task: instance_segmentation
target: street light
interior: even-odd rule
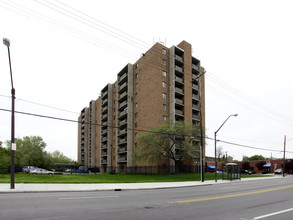
[[[14,189],[15,188],[14,173],[15,166],[14,163],[14,159],[15,157],[14,152],[16,147],[15,146],[15,127],[14,129],[15,123],[14,116],[15,112],[13,111],[15,111],[14,106],[15,108],[15,90],[13,85],[13,81],[11,64],[10,51],[9,46],[10,48],[10,43],[9,39],[5,38],[3,38],[3,43],[6,47],[7,45],[8,52],[9,62],[11,81],[11,85],[12,89],[11,90],[12,106],[11,125],[11,167],[10,165],[11,180],[10,189]]]
[[[238,115],[239,114],[235,114],[228,116],[228,117],[218,129],[214,134],[215,144],[215,182],[217,182],[217,151],[216,153],[217,149],[216,144],[217,142],[216,137],[217,133],[223,126],[231,116],[237,117]]]

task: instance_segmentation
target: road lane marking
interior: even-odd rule
[[[293,211],[293,208],[289,208],[291,209],[288,209],[272,213],[271,213],[264,215],[252,218],[254,219],[252,220],[255,220],[265,218],[276,215],[291,211]]]
[[[60,200],[71,200],[86,199],[97,199],[112,198],[116,198],[121,196],[100,196],[98,197],[71,197],[57,198]]]
[[[227,195],[223,196],[207,197],[208,198],[193,199],[189,200],[175,201],[175,203],[187,203],[192,202],[205,201],[218,199],[229,198],[244,196],[249,195],[264,193],[274,191],[280,190],[284,189],[293,188],[293,185],[290,186],[282,187],[270,189],[258,191],[244,193],[236,194]]]
[[[220,190],[231,189],[235,188],[239,188],[241,186],[233,186],[235,187],[230,187],[220,188]]]

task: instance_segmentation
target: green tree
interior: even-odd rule
[[[6,148],[2,147],[2,143],[4,143],[0,141],[0,173],[2,174],[7,173],[10,165],[10,151]]]
[[[46,144],[40,136],[26,136],[21,139],[15,139],[15,142],[17,146],[15,153],[15,165],[21,167],[30,165],[31,166],[35,166],[45,168],[49,168],[49,164],[50,164],[47,152],[45,150]],[[11,146],[10,141],[7,141],[7,146]]]
[[[243,157],[243,161],[256,161],[263,160],[267,160],[270,158],[266,158],[261,155],[254,155],[250,157],[244,156]]]
[[[147,132],[140,135],[138,140],[138,148],[136,149],[134,161],[146,161],[152,163],[156,162],[163,158],[167,158],[173,160],[175,165],[176,172],[178,172],[180,167],[186,159],[193,159],[199,155],[199,136],[200,132],[199,125],[197,124],[190,125],[183,122],[176,122],[175,126],[170,123],[163,124],[158,127],[150,130],[153,132]]]
[[[73,163],[73,160],[64,155],[62,152],[55,150],[57,151],[55,151],[51,153],[49,153],[50,157],[52,158],[52,162],[55,164],[56,163]]]

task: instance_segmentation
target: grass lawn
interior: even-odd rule
[[[200,181],[200,173],[176,174],[95,174],[82,174],[50,175],[34,175],[30,174],[16,173],[15,176],[15,183],[132,183],[155,182],[159,182],[194,181]],[[10,183],[10,174],[0,174],[0,183]],[[214,180],[214,173],[205,173],[205,180]],[[269,175],[244,175],[240,178],[259,177],[264,177]],[[221,179],[221,175],[219,174],[217,179]]]

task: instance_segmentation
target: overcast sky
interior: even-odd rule
[[[206,71],[206,126],[207,136],[213,138],[215,132],[230,114],[239,113],[238,117],[231,117],[218,133],[218,139],[242,145],[275,150],[259,150],[221,143],[217,144],[229,155],[241,161],[243,155],[249,156],[261,154],[267,157],[283,157],[284,135],[288,135],[287,150],[293,152],[293,124],[293,95],[292,91],[293,73],[293,23],[293,1],[234,1],[186,1],[136,1],[54,0],[49,1],[43,0],[0,0],[0,109],[11,109],[9,64],[7,49],[2,43],[2,37],[10,38],[10,45],[14,85],[16,92],[16,110],[19,111],[77,120],[80,112],[92,100],[97,99],[106,84],[115,82],[118,72],[128,63],[133,63],[156,42],[160,41],[168,47],[176,45],[185,40],[193,45],[193,56],[199,58]],[[72,159],[77,159],[77,124],[42,118],[16,114],[16,126],[15,133],[17,138],[34,135],[41,136],[47,144],[46,151],[59,150]],[[0,110],[0,141],[10,140],[11,131],[11,113]],[[214,141],[209,141],[206,147],[208,156],[214,156]],[[287,153],[287,157],[292,158],[293,153]]]

